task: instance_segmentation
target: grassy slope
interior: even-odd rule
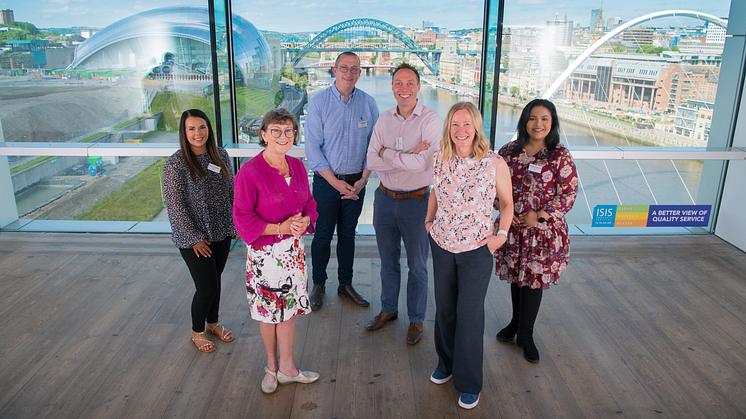
[[[241,87],[236,89],[236,93],[237,113],[239,117],[249,114],[253,114],[260,116],[264,115],[267,111],[275,108],[274,101],[276,92],[260,89],[253,86],[246,87]]]
[[[158,174],[158,167],[162,170],[165,158],[158,161],[132,178],[121,188],[99,202],[76,219],[85,220],[132,221],[150,221],[162,210],[163,206],[161,199],[160,186],[161,180]],[[150,108],[153,113],[163,111],[163,115],[157,127],[157,131],[177,131],[180,117],[183,111],[189,109],[202,109],[213,122],[215,119],[212,98],[205,98],[198,96],[168,92],[159,92],[153,100]],[[275,93],[250,86],[236,89],[238,115],[254,114],[261,116],[269,110],[275,108],[274,101]]]
[[[198,109],[203,110],[214,124],[215,118],[212,99],[180,93],[166,92],[159,92],[152,101],[151,106],[151,113],[163,112],[162,116],[158,124],[157,131],[178,131],[178,126],[181,115],[185,110],[192,109]]]
[[[164,207],[161,196],[161,178],[164,164],[167,158],[164,157],[130,179],[123,187],[104,198],[87,211],[76,218],[80,220],[132,221],[151,221]]]

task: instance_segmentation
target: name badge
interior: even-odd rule
[[[215,173],[220,173],[221,169],[220,166],[218,166],[212,163],[209,163],[208,166],[208,170],[209,170]]]
[[[364,128],[368,126],[367,121],[359,121],[358,123],[358,127],[360,128]]]
[[[396,150],[400,151],[403,150],[403,138],[401,137],[397,137],[396,140]]]
[[[535,164],[530,164],[529,167],[529,171],[535,173],[541,173],[542,169],[542,166]]]

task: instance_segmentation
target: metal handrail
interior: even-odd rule
[[[129,144],[125,145],[116,143],[64,143],[9,142],[0,144],[0,155],[9,156],[169,156],[179,148],[178,143],[151,143]],[[568,147],[574,159],[581,160],[746,160],[746,148],[666,147]],[[256,144],[226,144],[225,148],[230,157],[252,157],[260,153],[264,149]],[[304,144],[291,148],[288,154],[300,158],[305,157]]]

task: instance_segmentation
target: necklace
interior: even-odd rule
[[[267,157],[269,157],[266,152],[263,152],[263,156],[266,162],[273,168],[278,170],[279,175],[285,177],[289,177],[289,167],[286,160],[285,161],[284,154],[281,158],[281,163],[275,163],[270,160],[273,160]]]

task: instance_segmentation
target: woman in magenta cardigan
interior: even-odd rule
[[[264,393],[273,393],[279,384],[315,382],[319,377],[317,373],[297,370],[292,355],[295,321],[295,315],[310,313],[303,234],[315,232],[313,226],[317,218],[316,203],[311,194],[306,170],[301,160],[285,155],[298,140],[298,125],[294,116],[285,109],[277,109],[266,113],[260,128],[260,145],[267,147],[264,151],[244,164],[235,179],[235,193],[233,211],[235,227],[247,244],[246,286],[251,318],[260,321],[260,330],[268,357],[268,361],[261,387]]]

